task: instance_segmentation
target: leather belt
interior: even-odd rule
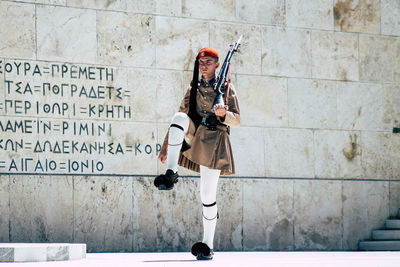
[[[202,117],[202,120],[200,124],[206,126],[209,130],[213,130],[213,131],[217,130],[217,126],[221,126],[225,128],[227,131],[229,135],[230,133],[230,128],[229,126],[224,124],[219,121],[215,115],[211,115],[213,116],[206,117]]]

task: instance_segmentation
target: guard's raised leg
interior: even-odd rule
[[[178,182],[178,176],[177,172],[179,153],[181,149],[184,139],[186,133],[187,133],[189,125],[189,118],[187,114],[179,112],[173,116],[171,124],[169,130],[168,140],[167,159],[167,170],[165,174],[157,176],[154,181],[154,185],[160,190],[169,190],[173,188],[174,184]]]

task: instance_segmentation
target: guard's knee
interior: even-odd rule
[[[218,220],[219,216],[216,204],[218,203],[214,202],[210,204],[207,204],[203,203],[203,217],[207,220],[213,220],[217,218]]]
[[[212,203],[216,201],[216,193],[211,190],[206,190],[202,189],[200,193],[200,197],[202,202],[203,203],[207,204]]]
[[[179,126],[182,127],[184,132],[186,133],[188,129],[189,125],[189,119],[188,115],[182,112],[178,112],[173,116],[171,124],[174,124]]]

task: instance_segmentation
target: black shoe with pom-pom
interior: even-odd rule
[[[160,190],[171,190],[174,186],[174,184],[178,182],[178,178],[179,176],[177,172],[173,172],[173,170],[169,169],[166,172],[166,174],[157,176],[154,181],[154,185]]]
[[[196,255],[197,260],[209,260],[213,259],[213,257],[214,253],[212,249],[209,248],[207,244],[200,242],[196,242],[192,247],[191,252],[195,257]]]

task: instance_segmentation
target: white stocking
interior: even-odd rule
[[[213,243],[218,211],[216,203],[216,195],[218,182],[220,174],[220,170],[210,169],[204,166],[200,166],[200,175],[201,179],[200,184],[200,192],[201,200],[203,204],[203,243],[207,244],[213,250]]]
[[[179,112],[173,116],[171,124],[169,131],[168,141],[167,158],[167,169],[170,169],[177,173],[178,161],[179,153],[181,149],[185,134],[187,133],[189,125],[189,118],[187,114]]]

